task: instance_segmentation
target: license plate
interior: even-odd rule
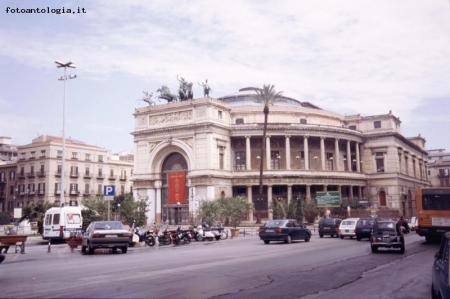
[[[370,231],[370,229],[363,229],[362,231],[366,232]]]
[[[383,238],[385,243],[390,243],[390,238]]]
[[[323,229],[330,229],[330,227],[323,227]]]
[[[274,230],[272,229],[269,229],[265,230],[265,232],[274,232]]]
[[[116,235],[105,235],[106,238],[112,238],[116,237]]]
[[[345,230],[345,233],[349,233],[349,230]]]

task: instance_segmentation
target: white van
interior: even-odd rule
[[[82,231],[82,220],[81,207],[77,206],[69,206],[65,207],[53,207],[46,211],[44,218],[43,229],[43,240],[62,240],[70,237],[70,232],[75,230]]]
[[[339,228],[339,235],[342,240],[344,237],[348,237],[352,238],[356,236],[355,230],[356,226],[357,223],[360,218],[348,218],[341,221]]]

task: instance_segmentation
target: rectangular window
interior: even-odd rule
[[[57,168],[57,175],[61,175],[62,173],[62,165],[58,165]]]
[[[58,213],[59,214],[54,214],[53,217],[53,225],[59,225],[60,219],[60,214]]]
[[[224,153],[219,153],[219,169],[224,169]]]
[[[305,169],[305,160],[304,151],[300,151],[299,155],[295,158],[299,160],[299,169]]]
[[[14,186],[10,186],[10,190],[9,195],[12,196],[14,195]]]
[[[381,128],[381,121],[375,121],[374,124],[374,128],[376,129]]]
[[[103,162],[103,155],[99,155],[98,158],[98,162]]]
[[[38,186],[38,194],[45,194],[45,183],[39,183]]]
[[[15,180],[15,171],[10,171],[10,180]]]
[[[61,190],[61,183],[55,183],[55,194],[60,194]]]
[[[399,152],[398,156],[399,166],[399,171],[401,174],[402,170],[402,156]]]
[[[344,153],[343,157],[342,162],[343,160],[343,164],[344,168],[343,166],[344,171],[348,171],[347,157]]]
[[[238,170],[246,170],[246,158],[245,151],[236,151],[235,154],[235,166],[236,164],[235,169]]]
[[[404,159],[405,161],[405,174],[408,175],[409,175],[409,171],[408,158],[406,155]]]
[[[33,175],[35,171],[34,172],[34,168],[33,164],[30,168],[30,174],[32,174]]]
[[[76,152],[72,152],[72,159],[78,159],[78,153]]]
[[[419,162],[419,169],[420,175],[420,179],[423,179],[423,170],[422,163]]]
[[[21,160],[25,159],[25,153],[20,153],[20,158]]]
[[[46,150],[41,150],[40,155],[41,158],[46,157]]]
[[[102,194],[102,185],[100,184],[98,184],[98,187],[97,194]]]
[[[375,155],[376,168],[376,172],[385,172],[384,163],[384,153],[382,152],[376,152]]]
[[[120,178],[121,180],[125,180],[127,176],[126,175],[126,170],[121,170]]]
[[[102,169],[100,167],[98,170],[98,177],[103,177]]]
[[[307,124],[307,119],[300,119],[300,124]]]
[[[348,127],[350,128],[348,129],[352,130],[356,130],[356,126],[354,125],[352,125]]]
[[[125,193],[125,186],[123,185],[121,185],[121,192],[120,190],[121,193],[119,194],[124,195]]]
[[[6,181],[5,174],[6,173],[2,172],[0,174],[0,182],[5,182]]]
[[[91,154],[85,154],[85,160],[90,161],[91,160],[90,155]]]
[[[412,160],[413,170],[413,176],[416,177],[416,161],[414,160]]]
[[[57,153],[57,158],[62,158],[62,150],[58,150]]]
[[[35,151],[32,151],[31,154],[30,159],[35,159],[36,155],[35,157]]]
[[[326,170],[333,170],[333,163],[334,165],[333,160],[334,160],[333,155],[332,153],[326,153]]]
[[[20,170],[20,175],[23,177],[25,175],[25,171],[24,167],[21,167]]]
[[[90,195],[90,185],[89,184],[85,184],[85,189],[84,194],[88,195],[89,193]]]
[[[78,176],[78,167],[76,166],[71,166],[71,168],[70,175],[74,177],[77,176]]]
[[[281,157],[279,153],[279,151],[271,151],[271,169],[276,169],[274,170],[280,169],[280,164]]]
[[[243,118],[240,118],[236,119],[235,123],[238,125],[240,125],[244,124],[244,119]]]
[[[221,119],[222,119],[222,111],[220,110],[218,110],[218,118]]]
[[[78,184],[74,183],[71,183],[70,186],[70,194],[74,194],[78,193]]]
[[[45,165],[41,164],[43,165],[40,165],[40,169],[39,173],[40,175],[44,175],[45,173]]]

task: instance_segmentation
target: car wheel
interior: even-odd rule
[[[372,253],[377,253],[378,252],[378,248],[374,246],[371,246],[371,249]]]
[[[85,248],[87,247],[82,245],[81,247],[81,251],[84,253],[85,253],[87,248]]]
[[[319,234],[319,237],[322,238],[323,238],[323,234]]]
[[[121,248],[122,254],[126,254],[127,252],[128,247],[125,246]]]
[[[400,248],[400,253],[403,254],[404,254],[405,250],[405,246],[403,244]]]
[[[305,242],[310,242],[310,240],[311,236],[309,236],[305,238]]]
[[[334,238],[334,235],[332,234],[329,236],[332,238]]]
[[[264,240],[264,244],[269,244],[270,242],[270,240]]]
[[[357,241],[361,241],[361,237],[357,237]]]
[[[353,236],[350,236],[350,239],[353,239]]]
[[[342,235],[339,236],[341,237],[339,238],[344,239],[344,236]]]
[[[438,296],[434,290],[433,283],[431,286],[431,298],[434,299],[438,299]]]
[[[290,235],[288,235],[285,241],[285,243],[290,244],[292,243],[292,239]]]

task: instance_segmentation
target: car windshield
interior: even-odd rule
[[[320,224],[329,225],[333,225],[334,223],[334,219],[322,219],[320,222]]]
[[[283,225],[285,221],[283,220],[271,220],[273,221],[268,221],[264,226],[272,227],[275,226],[281,226]]]
[[[345,225],[355,225],[355,221],[353,220],[345,220],[340,224]]]
[[[369,226],[373,225],[374,220],[372,219],[362,219],[358,221],[357,225],[360,225]]]
[[[379,222],[378,224],[378,228],[380,229],[387,230],[395,230],[395,224],[391,222]]]
[[[94,229],[97,230],[112,230],[123,229],[123,224],[120,222],[97,222],[99,223],[95,223]]]

